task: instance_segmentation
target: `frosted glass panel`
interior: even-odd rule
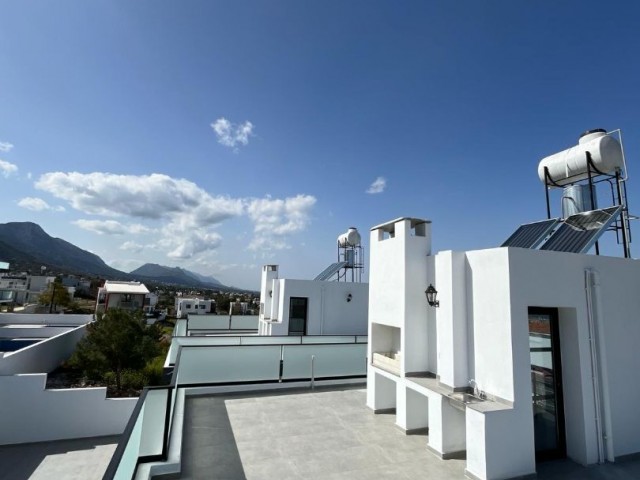
[[[310,336],[302,337],[302,344],[327,343],[355,343],[355,336],[330,336]]]
[[[189,315],[189,330],[202,329],[208,329],[229,330],[229,317],[226,315],[201,315]]]
[[[175,338],[173,338],[168,353],[169,365],[173,365],[177,356],[179,345]]]
[[[257,316],[233,316],[231,323],[231,330],[245,330],[258,329],[259,317]]]
[[[241,345],[270,345],[293,344],[300,344],[300,337],[281,337],[259,336],[242,336],[241,339]]]
[[[169,353],[170,363],[175,364],[178,352],[180,346],[209,345],[240,345],[240,337],[234,337],[218,336],[216,337],[181,337],[172,339],[172,342]]]
[[[234,336],[208,336],[186,337],[178,341],[181,346],[200,346],[223,345],[241,345],[240,337]]]
[[[142,430],[142,426],[145,406],[143,404],[122,456],[114,477],[114,480],[131,480],[136,467],[139,454],[140,443]]]
[[[366,375],[366,352],[367,346],[363,344],[343,345],[316,345],[284,346],[283,361],[283,379],[311,378],[311,356],[315,355],[314,368],[315,378],[354,375]]]
[[[179,381],[181,387],[191,384],[271,380],[278,380],[281,351],[281,346],[221,346],[214,348],[183,347],[179,366],[180,374]]]
[[[162,448],[168,390],[149,390],[145,398],[142,434],[140,444],[139,456],[158,455],[162,453]]]
[[[187,324],[186,319],[178,319],[176,322],[173,335],[182,337],[186,336],[187,332],[187,327],[186,329]]]

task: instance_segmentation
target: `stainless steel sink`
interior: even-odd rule
[[[461,392],[454,392],[448,395],[449,399],[449,402],[452,406],[463,411],[467,404],[483,402],[483,399],[477,397],[469,393]]]

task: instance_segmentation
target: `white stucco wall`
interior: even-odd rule
[[[577,441],[581,434],[585,444],[576,450],[574,454],[587,457],[578,459],[590,463],[597,461],[592,380],[585,286],[585,269],[591,269],[597,273],[600,285],[596,288],[598,305],[596,315],[600,329],[598,333],[602,348],[600,365],[603,397],[609,404],[606,414],[610,423],[608,437],[615,457],[640,452],[640,417],[636,413],[637,398],[640,394],[640,385],[636,380],[640,365],[640,352],[637,345],[640,334],[640,296],[637,289],[640,284],[640,262],[628,259],[548,252],[538,252],[520,249],[510,249],[510,258],[513,323],[517,326],[525,326],[527,306],[560,307],[560,340],[563,368],[563,385],[565,393],[565,413],[577,408],[585,414],[584,425],[575,424],[579,419],[572,416],[567,418],[572,437]],[[521,383],[516,385],[525,397],[530,391],[530,382],[523,378],[529,362],[523,343],[524,332],[517,336],[518,355],[513,365],[521,372],[516,377]]]
[[[288,335],[289,321],[289,306],[291,297],[303,297],[308,298],[307,324],[307,335],[367,335],[368,302],[368,284],[364,283],[338,282],[326,282],[322,281],[279,279],[279,286],[276,290],[278,294],[279,311],[278,320],[271,323],[271,335]],[[351,293],[351,301],[346,300]]]
[[[509,261],[507,249],[492,249],[466,252],[470,275],[467,279],[466,286],[470,294],[470,304],[467,308],[470,327],[473,331],[474,348],[473,357],[474,370],[468,374],[475,379],[479,388],[508,401],[514,402],[512,348]],[[528,332],[527,334],[527,352],[528,356]],[[439,352],[439,357],[447,353]],[[526,378],[531,378],[529,372]]]
[[[5,353],[4,357],[0,358],[0,375],[12,375],[20,373],[48,373],[57,368],[60,364],[71,356],[81,338],[86,334],[86,324],[72,329],[60,334],[24,348],[15,352]]]
[[[425,291],[428,285],[433,282],[432,270],[429,265],[429,255],[431,251],[430,223],[420,219],[402,218],[371,229],[370,246],[371,251],[370,266],[369,320],[378,334],[370,333],[369,359],[374,352],[400,352],[400,373],[429,371],[433,366],[426,345],[429,337],[430,323],[434,321],[426,300]],[[394,346],[393,350],[387,350],[387,345]],[[396,338],[400,339],[400,345],[396,345]]]
[[[28,374],[0,377],[0,416],[2,423],[0,430],[0,445],[48,441],[122,434],[138,398],[114,399],[105,399],[106,389],[100,388],[45,390],[46,374]]]
[[[411,417],[419,411],[419,423],[429,422],[430,438],[441,438],[441,454],[457,446],[458,438],[448,446],[443,435],[460,423],[456,413],[430,400],[428,417],[422,411],[424,401],[406,393],[405,372],[428,370],[438,375],[435,391],[441,388],[464,388],[472,377],[490,400],[477,410],[468,408],[465,426],[469,472],[481,478],[501,478],[535,473],[535,454],[528,314],[529,307],[558,308],[567,445],[567,456],[584,465],[640,452],[640,417],[634,412],[640,386],[635,380],[640,369],[640,350],[636,347],[640,334],[640,264],[635,260],[532,250],[499,248],[466,252],[442,252],[425,260],[425,253],[413,248],[417,240],[410,235],[409,219],[401,219],[372,230],[369,317],[369,358],[374,351],[396,351],[398,337],[403,358],[399,375],[370,368],[367,403],[373,409],[396,407],[398,425],[404,428],[412,425]],[[593,378],[594,373],[600,382],[605,458],[599,458]],[[440,308],[425,308],[424,288],[431,282],[439,292]],[[593,315],[596,334],[591,343],[589,328],[590,311]],[[599,365],[599,372],[592,372],[591,358],[592,348]],[[593,285],[586,283],[585,270],[593,271]],[[593,309],[588,309],[587,292],[593,297]]]
[[[36,314],[14,313],[0,313],[0,324],[9,324],[14,325],[33,324],[56,325],[78,325],[76,326],[87,324],[93,320],[93,315],[75,314],[54,314]]]

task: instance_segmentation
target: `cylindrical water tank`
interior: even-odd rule
[[[609,174],[623,167],[623,157],[620,143],[613,137],[609,135],[602,129],[587,131],[580,137],[578,145],[545,158],[539,162],[538,174],[541,181],[545,183],[545,167],[547,167],[551,180],[559,185],[564,185],[588,178],[586,152],[590,153],[593,164],[601,172]],[[592,176],[598,173],[592,171]]]
[[[359,233],[355,227],[350,227],[347,232],[339,236],[337,240],[340,247],[355,246],[360,245],[361,237]]]
[[[562,217],[565,218],[578,213],[589,211],[597,209],[597,199],[595,189],[595,187],[593,193],[593,203],[589,185],[584,184],[580,185],[574,185],[566,186],[563,191],[562,202]]]

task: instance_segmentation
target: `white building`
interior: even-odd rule
[[[212,313],[215,306],[215,301],[209,299],[191,298],[175,297],[175,309],[177,318],[184,318],[188,315],[203,315]]]
[[[640,336],[640,297],[635,293],[640,282],[640,265],[636,260],[516,248],[501,248],[464,252],[445,251],[431,256],[430,222],[405,217],[373,228],[371,238],[369,357],[374,361],[368,373],[367,405],[376,411],[396,409],[396,424],[407,431],[429,428],[429,448],[445,459],[466,450],[467,471],[472,478],[495,479],[531,474],[536,471],[536,456],[566,456],[583,465],[612,460],[640,452],[640,418],[636,413],[635,398],[640,391],[635,380],[640,364],[636,341]],[[430,307],[424,294],[429,284],[437,287],[440,307]],[[472,392],[473,388],[483,401],[454,392]]]
[[[354,227],[338,238],[339,262],[332,264],[313,280],[279,279],[277,265],[264,265],[262,271],[260,296],[259,335],[366,335],[369,294],[368,283],[360,283],[363,264],[361,255],[360,236]],[[333,277],[342,281],[327,281]]]
[[[504,479],[535,474],[537,461],[565,457],[584,465],[614,461],[640,453],[640,418],[637,414],[635,399],[640,393],[636,380],[640,362],[637,340],[640,336],[640,295],[640,262],[630,258],[627,205],[623,187],[626,167],[620,146],[605,131],[586,131],[577,146],[542,160],[538,174],[546,187],[548,207],[549,187],[565,187],[562,196],[563,218],[546,220],[521,226],[500,248],[462,252],[444,251],[432,256],[430,221],[404,217],[375,227],[371,231],[370,313],[368,358],[372,359],[367,382],[367,405],[375,411],[395,410],[397,426],[407,431],[429,428],[428,449],[445,459],[466,453],[466,474],[473,479]],[[586,255],[606,229],[620,232],[625,258]],[[599,210],[595,206],[595,177],[606,177],[615,206]]]
[[[106,280],[104,286],[98,290],[98,298],[96,304],[96,313],[104,312],[110,308],[117,308],[129,310],[143,310],[145,303],[145,297],[149,292],[145,285],[139,282],[111,281]]]
[[[29,275],[25,273],[21,274],[6,274],[0,277],[0,291],[5,292],[11,292],[10,294],[5,293],[6,297],[11,299],[11,302],[20,305],[31,303],[35,303],[39,300],[39,295],[49,288],[49,284],[55,280],[55,277],[51,276]]]

